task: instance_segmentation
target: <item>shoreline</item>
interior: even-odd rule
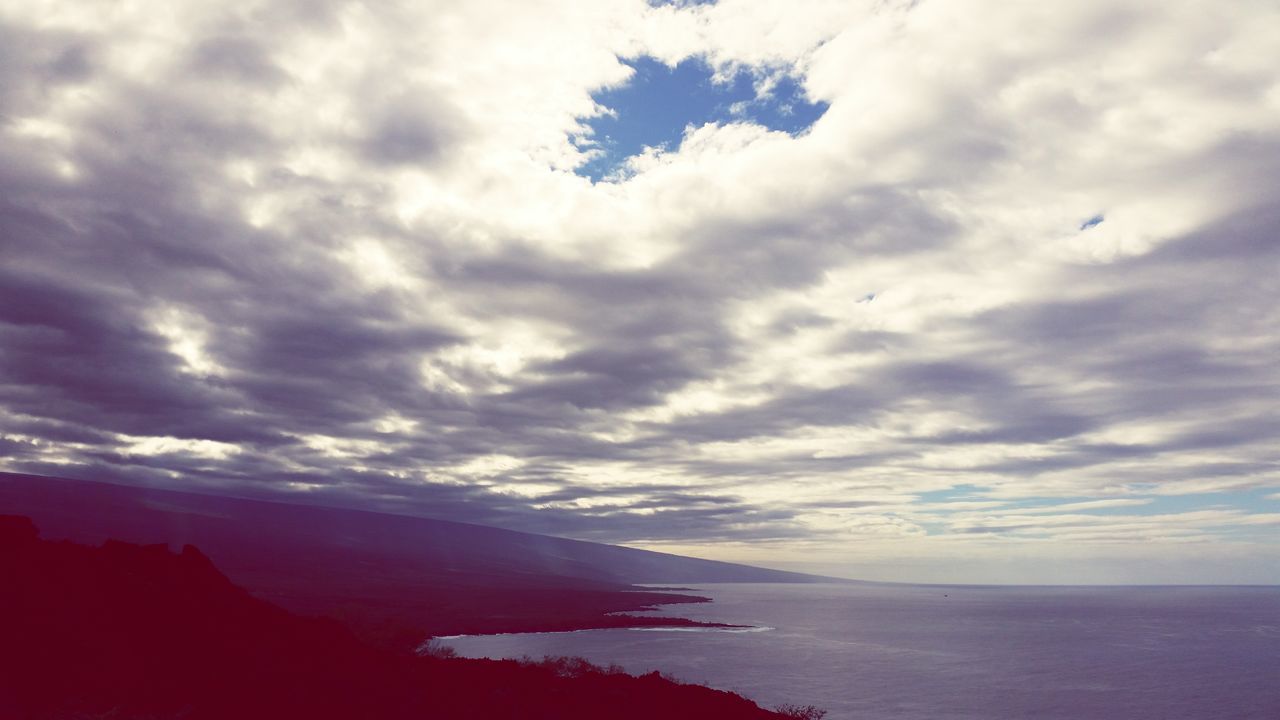
[[[760,632],[774,628],[696,620],[680,617],[636,615],[629,613],[646,612],[660,612],[668,605],[713,603],[713,598],[706,596],[675,594],[680,591],[697,592],[696,588],[680,587],[676,588],[662,588],[672,591],[668,602],[652,602],[643,606],[607,612],[587,618],[570,619],[557,623],[530,623],[528,627],[523,627],[442,634],[427,634],[416,648],[420,649],[433,640],[444,641],[457,639],[532,634],[563,634],[602,630],[660,631],[679,632],[717,631],[726,632]],[[654,590],[662,589],[639,586],[632,590],[620,591],[624,594],[631,592],[654,594]]]
[[[509,631],[481,633],[469,633],[429,637],[424,641],[433,639],[442,641],[465,638],[475,638],[517,635],[540,634],[565,634],[609,630],[688,632],[718,632],[744,633],[769,631],[777,629],[769,626],[738,625],[723,623],[699,623],[689,625],[627,625],[573,628],[569,629]]]
[[[655,617],[632,615],[622,611],[587,617],[565,618],[554,621],[514,621],[507,623],[482,622],[476,624],[472,631],[436,633],[426,632],[424,638],[451,638],[543,633],[563,633],[596,630],[628,629],[637,630],[740,630],[752,627],[727,623],[709,622],[677,617]]]

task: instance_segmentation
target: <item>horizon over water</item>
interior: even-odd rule
[[[657,614],[751,626],[752,631],[628,629],[458,637],[447,640],[462,656],[504,658],[551,655],[581,656],[598,665],[619,664],[632,674],[658,670],[682,680],[738,692],[766,707],[812,704],[828,710],[828,720],[897,718],[991,720],[1026,718],[1045,720],[1112,718],[1162,720],[1280,718],[1280,586],[978,586],[870,584],[700,584],[695,587],[714,603],[664,606]]]

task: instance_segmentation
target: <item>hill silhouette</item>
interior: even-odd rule
[[[235,582],[257,596],[296,612],[340,619],[363,638],[393,648],[419,643],[424,636],[647,625],[693,625],[688,620],[626,614],[662,604],[705,601],[696,595],[639,589],[636,583],[765,582],[811,582],[831,579],[434,519],[12,474],[0,472],[0,511],[33,517],[48,537],[96,544],[110,538],[139,543],[198,546]]]
[[[98,547],[39,539],[35,525],[26,517],[0,516],[0,657],[0,717],[28,720],[51,718],[354,718],[624,718],[781,718],[732,693],[673,682],[654,674],[634,677],[570,661],[537,664],[417,656],[369,646],[336,621],[298,616],[257,598],[230,582],[200,550],[188,545],[176,553],[161,545],[144,546],[111,540]]]

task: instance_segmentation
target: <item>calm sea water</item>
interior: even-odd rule
[[[979,587],[880,585],[711,584],[697,586],[714,604],[668,606],[663,614],[754,626],[755,632],[612,630],[454,638],[447,642],[464,656],[493,658],[553,655],[577,655],[599,664],[618,663],[634,674],[656,669],[684,680],[736,691],[769,708],[784,703],[813,704],[828,710],[828,720],[899,718],[998,720],[1006,718],[1067,719],[1280,719],[1280,587]]]

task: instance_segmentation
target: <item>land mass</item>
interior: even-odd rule
[[[687,619],[631,614],[675,603],[707,602],[697,595],[640,588],[639,584],[692,584],[708,582],[829,582],[835,579],[712,561],[435,519],[7,473],[0,473],[0,512],[31,516],[48,538],[96,544],[112,538],[133,543],[198,546],[233,582],[256,597],[296,613],[338,620],[365,641],[396,652],[417,646],[427,636],[563,630],[615,627],[700,625]]]
[[[174,553],[165,545],[146,546],[110,540],[98,547],[41,539],[29,517],[0,516],[0,646],[0,717],[39,720],[46,718],[285,718],[566,718],[699,718],[754,719],[800,717],[767,711],[732,693],[679,683],[653,673],[636,677],[570,660],[530,663],[423,656],[372,646],[335,620],[300,616],[255,597],[229,580],[204,553],[189,544]]]

